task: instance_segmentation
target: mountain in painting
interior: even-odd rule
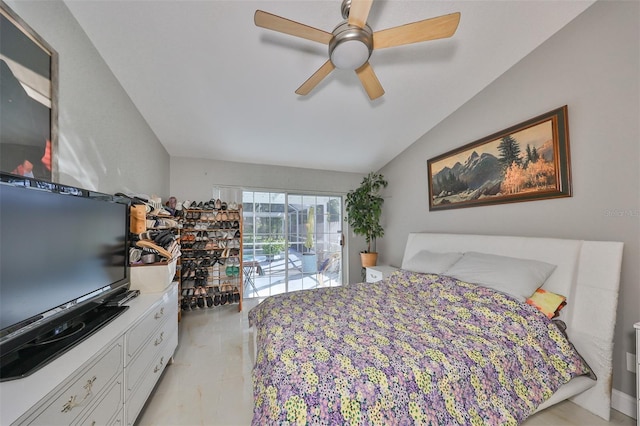
[[[432,180],[435,197],[445,197],[460,193],[464,193],[464,200],[476,199],[484,195],[495,195],[499,190],[502,177],[502,169],[498,160],[494,155],[487,153],[479,154],[474,150],[464,163],[457,162],[453,167],[445,167],[441,171],[434,175]]]
[[[538,147],[537,146],[537,151],[541,159],[542,158],[548,162],[553,162],[554,160],[554,156],[553,141],[549,140]]]

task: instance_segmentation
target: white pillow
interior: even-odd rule
[[[474,252],[466,252],[463,257],[443,274],[450,276],[462,281],[479,284],[513,296],[522,301],[531,296],[542,285],[555,269],[556,265],[534,260],[517,258]]]
[[[437,253],[426,250],[422,250],[417,253],[402,265],[402,269],[414,272],[423,273],[442,274],[462,257],[462,253],[456,253],[452,252],[448,253]]]

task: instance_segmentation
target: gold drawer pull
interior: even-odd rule
[[[159,365],[156,365],[154,369],[154,373],[156,373],[161,370],[164,363],[164,357],[161,357]]]
[[[67,402],[63,406],[61,412],[66,413],[64,412],[69,412],[75,407],[81,404],[81,403],[92,395],[92,387],[97,378],[98,377],[94,376],[92,378],[87,380],[86,384],[82,387],[86,390],[86,394],[80,402],[76,402],[77,395],[71,396]]]
[[[87,392],[84,398],[82,399],[85,399],[91,395],[92,391],[92,387],[97,377],[95,376],[94,375],[91,379],[87,380],[87,383],[83,386],[84,388]]]
[[[156,346],[160,345],[163,341],[164,332],[161,332],[159,337],[155,340],[154,345],[155,346]]]
[[[162,307],[159,312],[156,313],[154,317],[156,320],[160,318],[164,315],[164,307]]]
[[[70,412],[74,407],[78,405],[75,400],[76,400],[76,395],[70,397],[68,401],[64,404],[62,410],[60,411],[64,413],[66,412]]]

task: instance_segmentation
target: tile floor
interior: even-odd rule
[[[257,299],[244,300],[244,312],[238,313],[236,304],[206,309],[184,312],[179,327],[179,345],[174,357],[174,363],[168,367],[138,420],[137,425],[203,425],[242,426],[251,424],[253,403],[251,373],[252,368],[250,334],[248,326],[247,312],[258,303]],[[632,426],[636,424],[635,420],[613,410],[610,424],[570,402],[566,401],[531,417],[525,422],[523,426],[562,425],[596,426],[603,425],[619,425]]]

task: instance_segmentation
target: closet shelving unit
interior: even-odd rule
[[[213,308],[224,305],[238,304],[238,312],[242,310],[243,277],[242,258],[242,210],[239,204],[213,201],[205,203],[192,203],[191,207],[183,210],[181,237],[181,249],[182,253],[180,271],[181,297],[181,307],[183,311]]]

